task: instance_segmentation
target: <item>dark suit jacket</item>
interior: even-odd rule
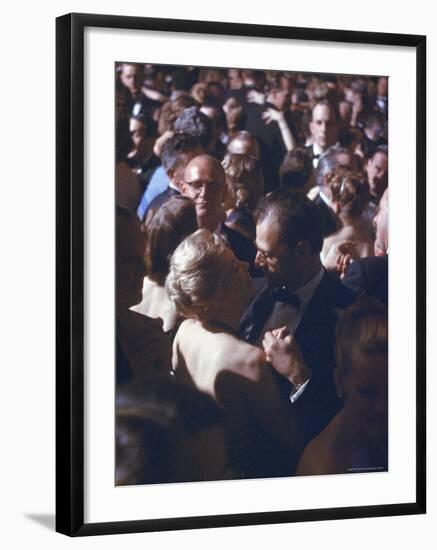
[[[314,203],[317,207],[319,212],[322,224],[322,229],[323,237],[326,237],[334,233],[338,230],[340,226],[339,222],[334,213],[326,204],[319,194],[314,200]]]
[[[336,393],[333,374],[335,366],[335,336],[336,316],[335,309],[343,309],[355,301],[356,295],[335,278],[325,272],[320,284],[306,307],[302,318],[294,335],[307,366],[312,370],[312,377],[304,391],[295,403],[290,405],[293,409],[299,424],[304,445],[323,430],[340,408],[341,404]],[[254,314],[257,310],[257,303],[264,303],[264,308],[268,307],[270,291],[267,286],[268,281],[264,280],[258,295],[242,319],[241,326],[242,338],[247,337]],[[284,398],[288,400],[292,387],[288,380],[274,373],[284,394]],[[272,310],[274,305],[270,296],[270,306]],[[254,335],[252,342],[257,339],[259,335]]]
[[[249,271],[252,277],[259,277],[263,275],[263,272],[255,266],[256,249],[252,241],[237,231],[229,227],[223,223],[221,226],[221,233],[226,239],[230,247],[237,258],[249,264]]]
[[[156,196],[150,203],[146,209],[144,219],[146,219],[148,215],[149,211],[155,212],[166,202],[172,197],[181,193],[172,187],[168,187],[167,189]]]
[[[245,108],[246,116],[245,129],[257,138],[260,148],[261,163],[264,177],[264,187],[265,193],[272,191],[279,186],[279,169],[286,153],[286,149],[279,126],[277,122],[273,122],[266,124],[262,117],[262,115],[268,107],[273,107],[269,103],[262,105],[252,103],[248,103]],[[285,114],[290,131],[295,135],[291,114]]]
[[[380,301],[387,306],[388,304],[388,256],[362,258],[354,261],[347,270],[342,283],[352,290],[357,294],[363,293],[372,296]]]

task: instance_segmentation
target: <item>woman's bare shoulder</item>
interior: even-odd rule
[[[182,322],[179,326],[176,336],[176,337],[180,337],[179,338],[185,334],[189,334],[190,332],[194,332],[198,333],[202,328],[200,324],[197,320],[191,319],[186,319],[182,321]]]
[[[227,368],[243,376],[257,381],[261,377],[266,361],[264,352],[260,349],[234,337],[228,335],[223,346],[220,353],[222,362],[227,363]]]

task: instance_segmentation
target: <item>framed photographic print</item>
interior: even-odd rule
[[[425,91],[426,39],[420,36],[70,13],[57,19],[57,476],[56,531],[72,536],[200,528],[426,513],[425,395]]]

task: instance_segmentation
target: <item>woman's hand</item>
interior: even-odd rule
[[[343,278],[347,269],[352,262],[359,257],[357,249],[357,243],[353,241],[343,241],[337,244],[336,267],[337,271],[340,275],[341,278]]]
[[[286,327],[282,327],[271,331],[267,331],[264,336],[262,343],[267,359],[272,365],[278,373],[285,377],[296,387],[300,386],[310,378],[311,374],[305,363],[297,343]]]
[[[343,277],[347,269],[352,262],[359,257],[357,249],[357,244],[355,241],[345,240],[337,243],[330,248],[323,260],[324,267],[329,271],[335,271],[340,274],[341,279]]]
[[[174,133],[173,131],[168,130],[156,139],[153,149],[153,151],[156,156],[160,157],[163,145],[167,141],[172,137],[173,137]]]

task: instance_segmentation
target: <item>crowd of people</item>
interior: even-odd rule
[[[161,66],[125,62],[117,64],[115,77],[116,157],[116,485],[383,471],[388,467],[388,78],[251,70]]]

